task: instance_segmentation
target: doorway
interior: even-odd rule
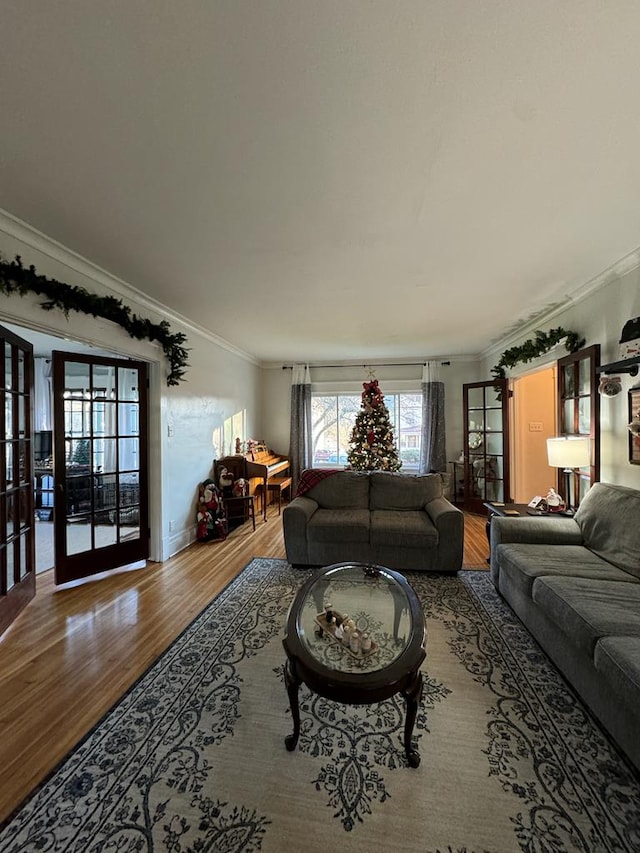
[[[527,503],[536,495],[546,496],[550,487],[556,487],[557,472],[548,466],[546,439],[556,435],[557,413],[557,368],[556,364],[511,380],[510,417],[514,439],[512,446],[512,491],[514,503]]]

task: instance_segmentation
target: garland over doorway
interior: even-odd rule
[[[166,381],[168,386],[175,386],[184,380],[188,351],[183,344],[188,340],[184,333],[171,333],[169,323],[164,321],[158,324],[132,313],[130,308],[123,304],[122,300],[112,296],[98,296],[82,287],[69,285],[36,273],[34,265],[24,268],[20,255],[9,263],[0,256],[0,292],[8,296],[16,293],[23,296],[30,292],[46,298],[40,304],[43,309],[49,311],[57,308],[63,311],[66,317],[73,311],[105,319],[120,325],[133,339],[155,341],[160,344],[170,367]]]
[[[570,353],[576,352],[584,346],[586,340],[573,331],[567,331],[560,326],[545,333],[539,330],[535,334],[535,339],[529,339],[521,345],[507,349],[502,355],[498,364],[493,367],[491,371],[495,379],[506,379],[506,368],[512,368],[521,362],[527,363],[543,355],[559,343],[565,338],[565,348]]]

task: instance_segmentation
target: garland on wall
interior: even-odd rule
[[[505,378],[507,368],[511,368],[521,362],[529,362],[543,355],[564,339],[566,350],[570,353],[576,352],[584,346],[585,340],[576,333],[558,327],[546,333],[539,330],[535,333],[535,339],[529,339],[519,346],[510,348],[503,353],[498,364],[493,367],[491,372],[497,380]]]
[[[46,298],[40,304],[43,309],[49,311],[57,308],[63,311],[66,317],[72,311],[106,319],[119,325],[134,339],[155,341],[160,344],[169,363],[170,369],[166,380],[168,386],[178,385],[184,378],[188,352],[184,345],[187,339],[184,333],[171,333],[169,323],[165,321],[155,323],[131,313],[131,309],[118,298],[111,296],[100,296],[78,286],[72,286],[38,274],[33,265],[25,269],[19,255],[9,263],[0,256],[0,292],[8,296],[16,293],[23,296],[30,292]]]

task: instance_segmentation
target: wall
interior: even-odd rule
[[[513,434],[512,441],[515,465],[512,465],[512,496],[516,503],[528,503],[534,495],[546,495],[550,487],[556,487],[557,470],[548,466],[546,439],[556,435],[556,368],[552,367],[515,379],[513,383]]]
[[[25,265],[34,264],[37,272],[70,284],[83,286],[92,292],[121,298],[134,312],[155,322],[167,319],[173,332],[183,331],[188,335],[189,363],[185,382],[169,389],[166,385],[166,364],[160,345],[131,339],[122,328],[108,321],[72,313],[67,320],[62,312],[42,310],[35,295],[2,298],[0,320],[24,326],[22,336],[29,340],[29,328],[82,342],[89,347],[150,362],[150,479],[151,559],[165,559],[195,540],[195,517],[198,483],[210,475],[215,451],[231,451],[231,437],[226,447],[213,448],[213,435],[222,433],[224,424],[238,413],[244,413],[247,433],[242,439],[261,431],[260,413],[261,397],[259,368],[249,357],[233,349],[178,317],[167,313],[162,307],[103,271],[28,228],[8,218],[0,217],[0,252],[8,260],[20,254]],[[58,349],[65,350],[65,341],[61,339]]]
[[[435,361],[450,360],[450,366],[441,366],[439,378],[445,383],[445,407],[447,460],[457,459],[463,446],[463,383],[471,382],[490,377],[482,375],[479,361],[446,356]],[[271,447],[281,453],[289,453],[291,371],[279,365],[262,368],[262,388],[265,437]],[[368,379],[368,369],[360,365],[346,364],[338,368],[311,367],[312,389],[333,393],[340,391],[358,394],[362,392],[362,383]],[[374,367],[374,371],[383,393],[402,391],[420,390],[422,366],[418,364],[413,366],[390,365]]]
[[[502,352],[509,347],[520,345],[535,334],[535,327],[545,331],[560,326],[586,337],[586,346],[601,344],[601,364],[619,360],[619,341],[623,327],[627,320],[640,316],[640,267],[623,274],[617,274],[613,271],[606,275],[585,296],[570,303],[564,308],[549,314],[534,327],[530,327],[485,354],[484,363],[487,372],[498,361]],[[640,466],[628,464],[628,389],[640,385],[640,378],[621,373],[623,392],[614,398],[601,397],[601,480],[640,489]]]

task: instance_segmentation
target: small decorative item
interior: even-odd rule
[[[317,627],[317,636],[321,639],[326,639],[336,643],[347,653],[356,658],[361,658],[376,653],[378,647],[368,634],[362,634],[354,628],[354,631],[349,628],[348,621],[355,625],[353,620],[346,621],[344,616],[335,610],[331,610],[331,620],[329,622],[327,610],[316,615],[315,620]]]
[[[621,338],[619,342],[620,346],[620,359],[625,360],[640,355],[640,316],[626,322],[621,333]]]
[[[548,511],[552,513],[555,512],[562,512],[565,508],[565,504],[563,499],[552,487],[548,493],[546,499]]]
[[[239,478],[233,482],[232,487],[232,493],[233,497],[242,497],[248,494],[249,482],[243,478]]]
[[[609,397],[613,397],[620,393],[622,389],[622,382],[620,376],[605,376],[600,379],[598,390],[601,395]]]

